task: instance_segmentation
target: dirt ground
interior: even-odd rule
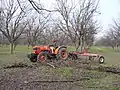
[[[21,64],[15,64],[11,66],[7,66],[0,69],[0,90],[119,90],[120,84],[119,68],[118,70],[117,70],[114,68],[115,70],[108,68],[109,67],[103,68],[99,63],[87,61],[81,61],[76,64],[74,63],[73,65],[69,66],[63,66],[55,68],[49,67],[51,66],[40,65],[42,64],[35,63],[31,65]],[[116,72],[111,72],[114,71],[115,71],[116,70]]]
[[[8,69],[10,68],[0,70],[0,86],[1,90],[68,90],[72,89],[74,84],[72,83],[75,83],[74,80],[69,80],[66,78],[62,76],[55,73],[55,70],[51,70],[53,69],[45,66],[41,66],[39,67],[35,66],[33,67],[12,68]]]

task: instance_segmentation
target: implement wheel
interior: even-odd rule
[[[100,58],[99,56],[99,62],[100,64],[104,63],[105,59],[102,55]]]

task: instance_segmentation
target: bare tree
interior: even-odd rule
[[[25,2],[26,4],[27,2],[26,1],[28,1],[28,3],[32,6],[32,8],[38,12],[39,13],[41,13],[41,11],[52,12],[56,12],[56,10],[51,10],[44,8],[42,4],[41,5],[40,0],[25,0]],[[22,7],[26,5],[23,5],[20,3],[24,1],[24,0],[17,0],[17,1],[19,5],[19,6],[24,13],[24,7]]]
[[[114,49],[115,47],[117,51],[119,51],[118,48],[120,45],[120,25],[119,21],[117,22],[118,21],[114,21],[114,26],[113,24],[106,36],[108,37],[105,39],[109,39],[109,41],[107,41],[109,45],[113,47]]]
[[[99,1],[96,3],[98,4],[94,3],[94,0],[80,0],[79,5],[79,9],[76,9],[74,5],[72,3],[71,7],[68,2],[68,0],[56,0],[57,4],[57,8],[56,8],[58,12],[59,12],[62,17],[62,19],[58,25],[59,28],[68,36],[69,36],[69,37],[74,44],[74,45],[76,48],[77,51],[81,45],[81,50],[83,50],[83,46],[84,48],[87,40],[87,37],[90,36],[90,32],[92,31],[91,35],[92,34],[93,36],[96,32],[94,31],[96,31],[94,23],[92,20],[94,16],[94,15],[96,12]]]
[[[101,45],[108,46],[112,47],[114,50],[119,51],[120,41],[120,21],[118,20],[119,21],[114,21],[114,24],[110,26],[112,27],[109,28],[109,30],[106,35],[102,38],[101,37],[100,41],[96,42],[98,43],[101,42]]]
[[[33,18],[27,20],[27,26],[25,23],[25,28],[24,25],[20,25],[22,24],[25,11],[24,9],[28,6],[23,7],[25,6],[21,2],[25,0],[16,0],[18,6],[12,5],[12,3],[8,6],[11,7],[11,11],[9,7],[6,11],[8,11],[10,12],[7,24],[6,23],[7,19],[4,17],[6,19],[2,21],[5,21],[5,29],[1,29],[2,33],[4,33],[5,36],[8,37],[10,43],[11,43],[15,44],[15,40],[16,40],[19,38],[15,39],[16,35],[17,32],[17,35],[19,30],[19,34],[22,30],[22,33],[19,35],[16,36],[21,36],[21,34],[24,32],[26,26],[26,30],[25,32],[27,37],[28,45],[28,46],[31,45],[33,46],[37,44],[38,40],[41,42],[41,40],[45,42],[50,42],[50,40],[57,38],[61,40],[61,45],[63,41],[71,40],[70,41],[72,42],[76,49],[77,50],[80,48],[82,51],[87,45],[91,46],[94,40],[94,35],[96,34],[96,30],[97,30],[95,22],[94,23],[93,18],[96,12],[98,4],[99,4],[99,0],[98,0],[96,4],[95,0],[79,0],[79,2],[77,6],[74,5],[72,0],[69,3],[69,0],[56,0],[57,5],[56,6],[55,10],[50,10],[43,8],[42,4],[37,2],[38,1],[31,0],[27,0],[30,5],[39,13],[39,15],[43,16],[44,18],[33,17]],[[48,22],[48,18],[49,14],[48,15],[43,11],[52,12],[58,12],[59,16],[58,14],[59,19],[57,23],[57,26],[53,25],[52,28],[53,29],[50,29],[51,27],[46,26]],[[20,26],[23,27],[24,29],[20,30]],[[21,11],[19,14],[15,12],[20,11]],[[13,0],[10,0],[8,1],[13,2]],[[3,14],[6,13],[5,10]],[[6,15],[8,14],[4,15],[3,16],[8,16]],[[15,19],[14,17],[15,15]],[[51,24],[50,22],[49,24]],[[15,33],[13,33],[14,31]],[[45,16],[46,15],[48,16]],[[6,32],[3,32],[4,31]]]
[[[28,19],[27,24],[26,36],[27,35],[28,46],[28,48],[30,44],[32,46],[36,45],[39,39],[39,38],[44,30],[46,29],[48,23],[48,19],[44,18],[43,19],[38,17],[33,17],[30,19]]]
[[[3,34],[8,40],[10,43],[10,50],[11,54],[13,54],[13,50],[14,44],[16,41],[21,35],[24,31],[26,26],[26,22],[24,20],[25,15],[18,7],[15,1],[13,0],[8,0],[7,4],[8,3],[3,9],[2,7],[3,11],[1,13],[3,16],[4,21],[3,19],[4,22],[1,24],[1,26],[0,30]],[[4,4],[3,1],[2,3]]]
[[[106,36],[100,38],[100,39],[96,41],[95,45],[100,46],[102,46],[111,47],[114,51],[116,46],[116,41],[112,32],[110,31],[106,34],[108,35],[104,35]]]
[[[49,44],[53,42],[51,41],[57,40],[58,41],[57,44],[62,45],[64,44],[64,46],[67,42],[66,43],[67,37],[57,26],[58,25],[51,25],[53,26],[48,26],[48,28],[46,28],[45,33],[44,32],[43,37],[44,41],[51,42],[46,44]]]

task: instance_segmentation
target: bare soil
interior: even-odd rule
[[[69,66],[65,63],[59,67],[53,68],[49,66],[37,63],[30,65],[19,63],[3,67],[4,68],[0,69],[0,90],[109,90],[111,84],[114,85],[111,87],[118,88],[120,87],[120,83],[119,81],[115,81],[111,83],[106,86],[99,80],[106,78],[111,74],[115,74],[119,75],[120,74],[120,70],[119,68],[105,67],[102,66],[98,63],[91,63],[91,61],[83,61],[76,62]],[[72,70],[72,75],[70,74],[62,75],[62,73],[58,71],[62,68],[68,68],[70,67]],[[64,72],[67,73],[67,72],[68,71]],[[113,90],[112,88],[111,90]],[[115,90],[117,90],[116,88]]]

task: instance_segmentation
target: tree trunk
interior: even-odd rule
[[[117,44],[116,48],[117,46],[117,52],[119,52],[119,46]]]
[[[114,50],[114,46],[111,46],[113,50]]]
[[[87,48],[86,47],[86,43],[84,39],[83,44],[83,49]]]
[[[13,48],[14,46],[14,51],[16,49],[17,45],[18,44],[14,44]]]
[[[76,44],[76,51],[78,51],[81,43],[79,39],[78,44],[77,46]]]
[[[83,37],[81,37],[81,46],[80,47],[82,53],[83,50]]]
[[[10,53],[13,54],[14,47],[14,43],[12,41],[10,44]]]
[[[28,50],[30,46],[30,45],[29,43],[28,46]]]

